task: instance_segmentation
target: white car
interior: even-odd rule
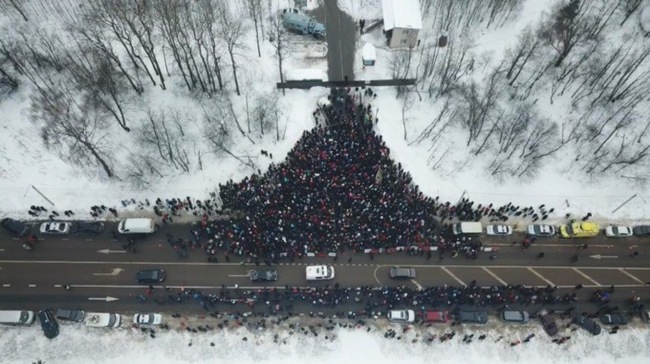
[[[505,225],[489,225],[486,227],[486,231],[487,235],[492,236],[507,236],[512,234],[513,230],[511,226]]]
[[[543,237],[551,237],[555,235],[556,234],[556,230],[554,226],[545,224],[531,224],[533,225],[528,225],[527,232],[528,234],[532,236]]]
[[[391,310],[388,314],[388,318],[389,320],[394,322],[411,323],[415,321],[415,312],[412,310]]]
[[[162,322],[162,316],[161,314],[153,313],[139,313],[134,315],[133,321],[135,324],[142,325],[160,325]]]
[[[69,234],[71,227],[71,223],[67,222],[45,222],[40,225],[40,233],[45,234]]]
[[[607,237],[629,237],[633,235],[633,231],[631,227],[627,226],[609,226],[605,229],[605,233]]]

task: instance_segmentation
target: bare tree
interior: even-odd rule
[[[16,11],[22,18],[25,22],[29,22],[26,11],[24,7],[24,0],[2,0],[0,3],[0,9],[4,13],[10,12],[12,10]]]
[[[218,9],[218,18],[220,22],[220,33],[225,44],[231,63],[237,96],[241,96],[237,74],[237,67],[238,69],[236,58],[237,52],[245,48],[241,38],[248,30],[240,14],[235,14],[230,7],[229,2],[220,2]]]
[[[586,17],[585,3],[580,0],[570,0],[567,4],[561,5],[553,12],[551,20],[544,25],[539,34],[542,39],[556,51],[554,66],[559,67],[575,46],[589,39],[589,24],[590,20]]]
[[[270,22],[269,36],[269,40],[273,46],[278,63],[280,82],[283,83],[284,81],[283,67],[285,58],[290,54],[290,47],[288,43],[289,37],[287,30],[283,25],[280,17],[270,13],[269,24]],[[282,89],[284,95],[286,89]]]
[[[262,58],[261,57],[260,42],[260,28],[263,22],[263,16],[262,12],[263,12],[261,0],[248,0],[248,6],[249,14],[254,24],[258,57]]]

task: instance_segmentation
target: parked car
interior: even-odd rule
[[[85,324],[90,327],[104,327],[115,328],[121,326],[121,315],[116,313],[107,313],[89,312],[85,319]]]
[[[45,336],[49,339],[52,339],[58,336],[59,332],[59,326],[52,313],[50,309],[46,309],[38,312],[38,318]]]
[[[100,222],[80,222],[72,225],[72,233],[77,234],[100,234],[104,229],[104,223]]]
[[[391,310],[388,314],[388,318],[389,320],[394,322],[411,323],[415,321],[415,312],[412,310]]]
[[[250,277],[251,281],[256,282],[263,282],[276,281],[278,278],[278,272],[275,270],[251,270],[250,273]]]
[[[500,225],[489,225],[486,227],[486,231],[487,235],[492,236],[508,236],[512,234],[513,230],[511,226],[506,225],[502,225],[498,224]]]
[[[527,230],[528,234],[533,236],[542,237],[551,237],[555,235],[556,234],[556,230],[554,226],[546,224],[530,224],[532,225],[528,225]]]
[[[573,322],[595,336],[600,334],[601,332],[601,326],[596,323],[596,322],[589,318],[584,315],[577,315],[573,317]]]
[[[151,270],[141,270],[137,272],[136,277],[139,284],[146,284],[159,283],[164,282],[166,278],[166,274],[164,270],[160,269],[155,269]]]
[[[139,313],[134,315],[133,319],[133,323],[135,324],[142,325],[160,325],[162,322],[162,315],[157,313]]]
[[[391,267],[390,272],[390,278],[395,279],[412,279],[416,278],[416,273],[415,268],[401,267],[393,266],[395,267]]]
[[[640,225],[642,226],[637,226],[633,227],[633,232],[634,236],[650,236],[650,225]]]
[[[56,313],[56,319],[61,320],[73,322],[81,322],[83,321],[85,317],[85,313],[83,310],[69,309],[58,309]]]
[[[510,322],[525,323],[529,321],[529,314],[527,311],[505,310],[501,312],[501,317],[503,321]]]
[[[0,224],[3,229],[20,237],[27,235],[29,232],[29,227],[25,224],[17,220],[9,218],[4,218]]]
[[[640,316],[641,314],[641,320],[646,323],[650,323],[650,311],[646,310],[645,311],[641,311]]]
[[[627,315],[620,313],[613,313],[609,314],[605,314],[599,317],[602,324],[607,325],[624,325],[628,324],[628,319]]]
[[[54,222],[45,222],[40,225],[40,232],[43,234],[69,234],[71,227],[71,223],[67,222],[58,222],[52,221]]]
[[[486,311],[477,310],[459,309],[456,314],[456,321],[463,323],[467,323],[486,324],[488,321],[488,315]]]
[[[564,238],[585,238],[594,237],[598,235],[600,231],[600,225],[590,222],[581,222],[573,221],[569,224],[560,226],[560,236]]]
[[[627,226],[609,226],[605,228],[605,233],[607,237],[629,237],[633,235],[633,232],[631,227]]]
[[[428,311],[423,311],[422,316],[423,316],[423,320],[424,322],[428,322],[445,323],[449,321],[450,315],[449,311],[435,311],[432,310]]]
[[[549,336],[555,336],[559,331],[559,330],[556,324],[554,317],[545,310],[541,310],[538,315],[542,324],[543,328]]]

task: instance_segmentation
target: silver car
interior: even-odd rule
[[[501,312],[501,317],[503,321],[510,322],[525,323],[529,321],[529,313],[525,311],[505,310]]]
[[[506,225],[502,225],[498,224],[500,225],[489,225],[486,227],[486,231],[487,235],[492,236],[508,236],[512,234],[513,230],[511,226]]]
[[[527,232],[530,235],[540,237],[551,237],[555,235],[556,234],[556,230],[554,226],[546,224],[530,224],[532,225],[528,225]]]

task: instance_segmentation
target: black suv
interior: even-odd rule
[[[20,237],[27,235],[29,232],[28,226],[21,222],[10,218],[4,218],[1,222],[1,226],[6,230]]]
[[[252,270],[250,273],[250,277],[251,281],[256,282],[265,282],[276,281],[278,278],[278,272],[275,270]]]
[[[56,313],[56,318],[60,320],[68,321],[73,322],[81,322],[84,320],[85,316],[85,312],[81,310],[69,309],[58,309]]]
[[[637,226],[633,227],[633,235],[636,236],[650,236],[650,225],[640,225],[642,226]]]
[[[545,310],[541,310],[538,315],[542,324],[543,328],[549,336],[554,336],[558,334],[559,330],[556,324],[555,320],[552,315]]]
[[[164,282],[166,278],[166,274],[164,270],[160,269],[154,270],[141,270],[137,272],[136,278],[139,284],[148,284],[159,283]]]
[[[38,312],[38,317],[44,334],[48,339],[52,339],[58,336],[59,332],[59,326],[54,317],[50,309],[46,309]]]
[[[583,315],[577,315],[573,317],[573,322],[595,336],[600,334],[601,332],[601,326],[591,319]]]

